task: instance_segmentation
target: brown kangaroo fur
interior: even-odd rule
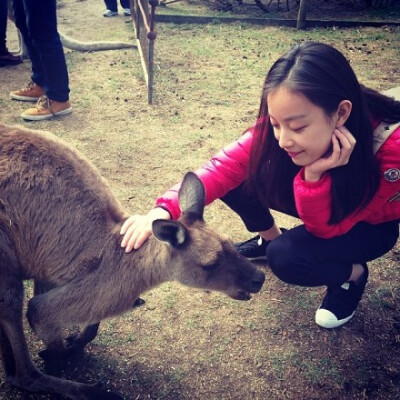
[[[0,348],[6,378],[12,384],[29,391],[58,393],[73,399],[120,399],[118,395],[101,390],[95,386],[61,379],[42,373],[31,361],[22,327],[22,315],[24,292],[22,280],[33,280],[37,286],[34,296],[29,300],[27,315],[30,325],[47,347],[47,356],[68,355],[71,348],[82,348],[96,336],[98,325],[101,320],[129,310],[141,293],[167,281],[175,280],[191,287],[220,291],[237,300],[247,300],[262,287],[265,276],[255,266],[236,252],[233,244],[206,226],[203,220],[205,189],[194,173],[186,174],[179,193],[182,217],[179,221],[156,220],[153,225],[153,234],[141,248],[128,254],[121,249],[120,227],[127,215],[112,193],[109,186],[92,164],[75,150],[51,134],[0,124]],[[87,324],[83,334],[70,338],[70,349],[62,339],[62,327]]]

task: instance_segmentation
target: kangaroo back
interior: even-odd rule
[[[101,176],[97,170],[85,157],[53,135],[47,133],[0,125],[0,221],[6,224],[12,240],[18,252],[23,274],[28,277],[37,276],[43,279],[50,274],[51,267],[52,280],[70,280],[78,271],[70,271],[70,265],[80,265],[73,261],[85,254],[101,254],[104,237],[115,224],[121,222],[126,216],[119,203],[113,195],[107,183]]]

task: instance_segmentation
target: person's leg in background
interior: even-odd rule
[[[7,42],[6,38],[7,30],[8,8],[8,0],[0,0],[0,66],[15,65],[22,63],[22,59],[20,56],[11,54],[7,47]]]
[[[29,58],[31,62],[31,67],[32,71],[31,82],[25,87],[19,90],[12,91],[10,94],[11,98],[15,100],[36,102],[41,96],[45,95],[44,84],[45,86],[45,78],[41,63],[40,56],[37,50],[32,43],[31,36],[27,24],[27,17],[25,13],[24,0],[12,0],[13,13],[16,26],[19,30],[22,37],[25,43]]]
[[[40,97],[36,106],[25,111],[21,115],[24,119],[31,120],[38,120],[47,119],[57,116],[68,114],[72,111],[69,101],[69,80],[66,62],[63,48],[57,28],[56,0],[14,0],[14,13],[17,25],[20,30],[26,44],[32,64],[32,81],[38,86],[44,90],[45,96]],[[10,97],[21,100],[17,97],[18,93],[12,92]]]
[[[117,0],[104,0],[105,6],[106,4],[106,9],[103,14],[104,17],[110,17],[117,16],[118,14],[118,9]]]
[[[121,7],[123,8],[123,12],[124,16],[131,16],[130,4],[129,0],[120,0]]]

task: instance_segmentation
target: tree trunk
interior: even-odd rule
[[[297,29],[304,29],[306,25],[306,20],[307,4],[307,0],[301,0],[300,3],[298,15],[297,24]]]

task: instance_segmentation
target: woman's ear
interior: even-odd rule
[[[352,108],[352,103],[348,100],[342,100],[339,104],[337,111],[337,117],[336,128],[338,128],[344,125],[348,118],[351,112]]]

